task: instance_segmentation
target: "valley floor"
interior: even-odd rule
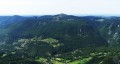
[[[21,52],[23,50],[19,51],[15,51],[15,50],[13,51],[1,50],[0,55],[0,64],[119,64],[120,62],[120,50],[119,50],[120,48],[118,47],[113,47],[115,48],[109,47],[100,47],[98,48],[83,48],[79,49],[66,53],[57,54],[46,57],[44,56],[45,57],[41,56],[32,56],[32,54],[31,53],[27,53],[26,51],[26,54]]]

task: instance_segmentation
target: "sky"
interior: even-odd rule
[[[120,0],[0,0],[0,15],[41,15],[56,14],[62,13],[75,15],[120,15]]]

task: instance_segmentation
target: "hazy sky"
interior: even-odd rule
[[[84,15],[88,14],[88,15],[92,14],[93,15],[106,15],[104,14],[109,15],[120,15],[120,0],[0,0],[0,15],[37,15],[52,14],[57,14],[62,13],[71,14]]]

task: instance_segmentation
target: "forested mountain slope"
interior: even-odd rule
[[[120,17],[112,17],[92,16],[75,16],[63,14],[57,14],[59,15],[54,15],[36,16],[30,17],[20,16],[14,15],[16,16],[0,16],[0,41],[1,59],[0,63],[2,63],[2,61],[8,62],[7,59],[11,59],[11,61],[13,61],[17,62],[17,60],[21,60],[20,63],[27,62],[33,62],[32,64],[41,62],[41,60],[46,60],[46,62],[55,64],[54,61],[58,61],[58,58],[60,58],[59,61],[63,62],[64,63],[68,61],[68,64],[71,62],[71,64],[74,60],[78,61],[76,60],[82,59],[81,62],[84,61],[90,60],[90,62],[87,62],[90,64],[94,62],[97,63],[101,63],[99,62],[103,60],[100,58],[106,58],[108,56],[103,56],[106,55],[110,55],[113,53],[112,52],[109,54],[108,52],[112,50],[113,52],[116,48],[110,50],[105,48],[114,47],[119,47],[120,43]],[[98,59],[98,61],[94,61],[94,57]],[[100,56],[98,55],[102,56],[99,58],[95,56]],[[16,60],[13,58],[11,57],[15,56]],[[105,62],[107,61],[103,61],[103,64],[107,63]],[[83,56],[83,57],[83,58],[79,57],[79,56]],[[114,53],[112,54],[117,54],[118,53]],[[69,55],[73,55],[74,56],[69,56]],[[63,58],[63,61],[60,59]],[[110,60],[112,59],[108,59],[106,60]],[[109,57],[111,58],[113,58],[114,57]],[[83,64],[87,64],[88,63],[85,63]],[[83,59],[84,57],[85,57],[85,59]]]

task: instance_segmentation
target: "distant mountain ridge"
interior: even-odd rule
[[[120,43],[119,40],[119,35],[118,35],[120,31],[119,30],[120,21],[120,17],[98,17],[90,16],[80,17],[69,15],[63,14],[59,14],[57,15],[50,15],[37,17],[37,16],[32,17],[28,17],[18,16],[17,15],[13,16],[1,16],[0,19],[0,35],[1,39],[0,40],[1,42],[12,43],[18,39],[23,38],[30,38],[43,36],[41,37],[46,38],[54,38],[60,41],[62,41],[60,42],[66,45],[64,46],[78,46],[78,48],[80,47],[97,46],[102,46],[115,45]]]
[[[30,17],[24,17],[16,15],[13,16],[0,16],[0,26],[8,25],[14,23],[15,22],[24,21]]]

